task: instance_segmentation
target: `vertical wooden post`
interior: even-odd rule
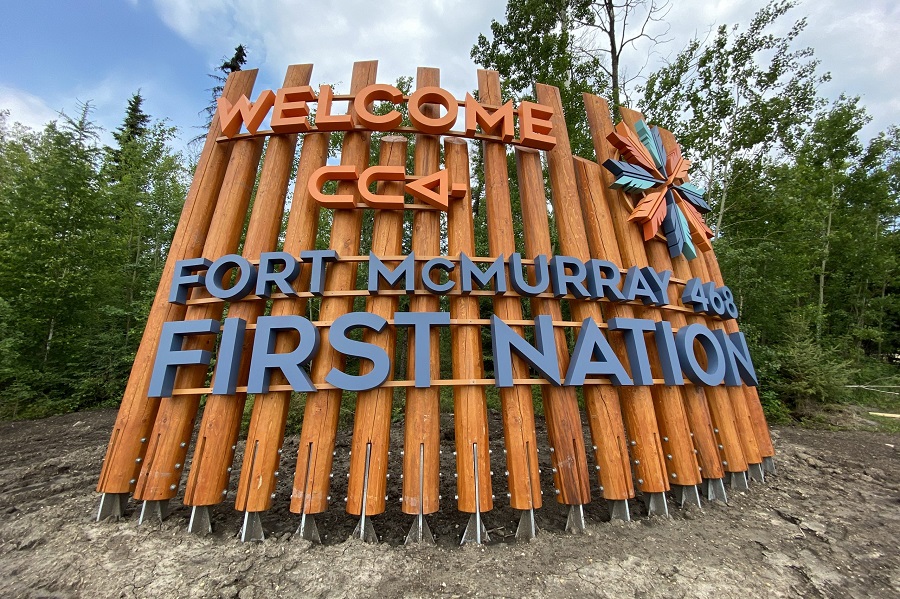
[[[385,509],[385,503],[390,430],[394,388],[384,386],[358,393],[351,450],[348,486],[347,513],[361,516],[363,504],[367,515],[381,514]],[[376,210],[374,217],[371,252],[378,256],[398,256],[401,252],[403,229],[403,210]],[[385,136],[380,143],[380,165],[405,167],[407,152],[407,139],[401,136]],[[366,302],[366,311],[390,321],[398,308],[399,298],[394,295],[370,295]],[[395,355],[396,333],[392,327],[377,334],[368,330],[364,332],[364,341],[382,347],[391,358]],[[379,193],[390,195],[403,195],[403,182],[385,182],[379,184]],[[367,447],[370,447],[369,472],[365,472]],[[368,482],[368,487],[364,489],[364,482]]]
[[[457,478],[458,510],[468,513],[485,512],[493,508],[492,488],[485,389],[480,385],[462,385],[453,387],[454,398],[455,440],[457,456]],[[451,187],[462,185],[466,190],[465,196],[450,201],[448,213],[448,243],[449,255],[457,257],[462,253],[472,256],[475,252],[474,224],[472,216],[467,141],[451,138],[445,138],[445,161]],[[451,328],[453,378],[470,380],[483,378],[481,331],[478,325],[457,324]],[[450,297],[451,319],[479,319],[479,300],[475,297],[461,295]],[[477,464],[477,486],[476,483],[475,464]],[[461,277],[457,274],[453,277],[458,281]]]
[[[192,435],[201,395],[179,395],[161,400],[157,420],[149,437],[147,452],[133,497],[146,501],[166,500],[175,496]],[[201,255],[212,260],[236,251],[239,244],[246,215],[256,177],[264,140],[258,137],[236,142],[227,170],[218,202]],[[203,385],[208,369],[205,365],[179,368],[175,379],[175,389],[196,388]],[[221,319],[224,308],[223,302],[189,305],[184,320]],[[189,336],[184,343],[186,350],[213,350],[215,343],[215,335]],[[209,297],[202,288],[194,288],[191,298]]]
[[[597,386],[585,387],[585,406],[601,414],[620,399],[622,412],[630,440],[634,468],[642,493],[663,493],[669,489],[661,442],[650,392],[646,387],[619,387],[617,395],[615,389],[608,388],[600,392],[608,396],[602,399],[602,405],[596,405]],[[590,259],[582,212],[576,187],[572,157],[558,88],[537,84],[536,89],[538,101],[554,109],[552,121],[557,144],[548,154],[553,204],[559,230],[561,252],[585,261]],[[572,301],[572,315],[579,321],[590,317],[599,323],[603,320],[599,307],[595,302]],[[618,335],[610,335],[610,343],[625,363],[624,340]]]
[[[500,392],[506,450],[507,476],[511,507],[518,510],[536,509],[542,506],[540,487],[532,387],[528,385],[516,385],[511,388],[501,388]],[[511,205],[506,149],[505,143],[484,141],[482,146],[489,247],[491,256],[509,256],[516,252]],[[502,103],[499,75],[496,71],[478,70],[479,100],[485,104],[499,107]],[[503,321],[523,320],[522,305],[518,298],[499,295],[493,298],[494,314]],[[513,362],[513,379],[528,378],[528,367],[517,357]],[[524,327],[512,327],[517,334],[524,335]]]
[[[402,507],[403,512],[409,514],[429,514],[439,510],[440,431],[440,388],[434,386],[427,388],[407,388],[405,414]],[[440,254],[440,216],[436,211],[416,210],[413,217],[412,250],[418,256],[436,256]],[[437,136],[417,134],[414,156],[414,173],[419,176],[429,175],[440,169],[440,146]],[[434,312],[440,310],[440,299],[428,294],[411,296],[409,310],[413,312]],[[430,364],[432,381],[440,378],[440,353],[439,332],[433,328],[430,339]],[[441,85],[439,69],[419,67],[417,71],[417,88]],[[408,373],[415,372],[415,340],[408,333]],[[426,106],[424,111],[436,111],[436,107]],[[423,478],[420,493],[420,471]]]
[[[726,472],[744,472],[747,468],[747,464],[741,444],[740,436],[735,419],[728,393],[723,386],[705,387],[715,433],[721,452],[723,465]],[[633,128],[638,120],[642,120],[643,116],[635,111],[622,107],[620,111],[624,122]],[[701,265],[698,260],[688,261],[692,272]],[[688,317],[688,322],[703,321],[702,317]]]
[[[276,482],[275,474],[278,470],[292,391],[272,391],[255,396],[234,508],[241,511],[258,512],[270,509]],[[282,250],[297,257],[301,251],[314,249],[319,225],[319,205],[308,192],[307,182],[315,171],[326,163],[330,133],[307,133],[303,139],[294,192]],[[272,316],[305,315],[308,302],[305,297],[275,299],[271,311]],[[276,353],[287,353],[297,346],[297,335],[281,334],[276,337]],[[301,268],[300,276],[291,285],[296,292],[309,291],[311,268]],[[271,385],[284,385],[287,381],[279,371],[272,374]]]
[[[616,202],[619,198],[608,192],[608,182],[604,180],[601,168],[598,164],[576,157],[575,166],[592,256],[628,267],[635,266],[641,268],[648,265],[641,238],[617,235],[611,214],[610,201]],[[666,457],[666,464],[670,485],[697,485],[700,481],[700,472],[680,391],[677,387],[654,385],[650,389]],[[607,320],[612,317],[632,318],[636,315],[658,322],[663,319],[660,309],[634,309],[629,305],[608,303],[604,305]],[[648,343],[648,353],[653,370],[657,373],[661,372],[658,355]],[[637,227],[632,227],[634,233],[638,232]]]
[[[582,424],[574,387],[540,386],[547,425],[558,502],[569,505],[582,505],[590,502],[590,477],[588,473]],[[550,255],[552,250],[542,172],[539,151],[516,147],[516,162],[524,231],[526,257],[533,259],[540,255]],[[614,410],[602,424],[608,425],[608,435],[596,434],[593,422],[591,426],[592,437],[599,441],[597,455],[604,492],[621,495],[614,499],[628,499],[633,493],[620,411],[615,403]],[[532,316],[549,315],[553,321],[563,320],[559,301],[541,298],[530,298]],[[556,326],[554,335],[561,374],[567,370],[569,359],[568,346],[564,331]],[[611,474],[611,485],[608,490],[603,477]],[[611,459],[611,468],[604,467],[603,459]]]
[[[334,443],[338,427],[342,394],[341,389],[328,389],[307,395],[290,510],[295,513],[315,514],[327,510]],[[329,247],[340,255],[356,256],[359,251],[362,217],[362,211],[355,209],[335,209]],[[355,166],[360,173],[368,167],[370,132],[346,132],[342,146],[341,161],[342,165]],[[311,377],[314,383],[321,383],[333,367],[343,369],[346,360],[344,355],[334,350],[328,342],[328,331],[322,331],[321,349],[312,364]],[[343,290],[354,289],[356,282],[357,263],[341,261],[331,264],[326,278],[328,289]],[[351,94],[356,94],[368,85],[375,83],[377,61],[355,62],[351,82]],[[321,304],[320,320],[332,321],[342,315],[352,311],[353,297],[324,297]],[[361,201],[356,181],[340,181],[337,193],[341,195],[353,195],[357,202]],[[351,103],[349,110],[352,114],[354,109]]]
[[[743,385],[742,390],[744,394],[749,417],[755,436],[760,453],[763,458],[773,457],[775,453],[766,419],[761,404],[757,388],[751,386]],[[717,286],[724,286],[724,280],[714,251],[703,254],[710,275]],[[740,331],[736,320],[726,320],[724,324],[725,331],[729,334]]]
[[[155,421],[160,402],[159,398],[148,398],[147,393],[153,363],[158,345],[159,335],[164,322],[183,319],[187,307],[168,303],[168,297],[175,265],[178,260],[199,255],[205,241],[232,149],[233,144],[219,144],[215,141],[221,131],[217,114],[211,124],[169,251],[160,282],[125,391],[107,450],[97,487],[99,493],[126,493],[133,490],[147,447],[146,440]],[[234,102],[243,95],[250,95],[257,73],[255,69],[231,74],[225,84],[222,96]]]
[[[228,488],[229,473],[234,457],[234,447],[237,442],[247,393],[238,393],[234,395],[211,395],[207,398],[192,459],[192,464],[185,492],[185,505],[211,505],[219,503],[224,499],[222,491]],[[262,253],[275,250],[280,230],[287,189],[297,142],[297,134],[270,136],[242,253],[243,257],[256,262]],[[256,301],[233,302],[229,307],[228,316],[245,320],[249,324],[255,324],[266,308],[265,300]],[[309,85],[313,65],[290,65],[285,76],[283,87]],[[239,379],[239,384],[246,383],[253,341],[253,331],[247,331],[243,345]]]

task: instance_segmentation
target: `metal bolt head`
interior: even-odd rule
[[[174,490],[178,487],[174,484],[171,484],[170,486],[170,490]]]
[[[280,471],[276,471],[273,473],[275,478],[281,477],[280,476]],[[333,477],[333,474],[332,475]]]
[[[724,449],[723,445],[721,444],[719,444],[718,447],[720,450]]]
[[[600,471],[600,465],[595,465],[595,469],[596,471]]]
[[[719,433],[719,429],[717,428],[715,428],[714,431],[715,434],[718,434]]]
[[[507,469],[504,473],[504,474],[507,478],[509,476],[509,472]]]
[[[599,489],[600,492],[603,492],[604,491],[604,487],[602,486],[600,486]]]
[[[131,479],[129,482],[130,485],[132,485],[136,483],[136,479]]]
[[[236,445],[232,445],[231,448],[232,451],[235,451],[236,449]]]
[[[554,467],[550,470],[554,473],[557,473],[557,468]]]
[[[226,496],[227,494],[227,489],[223,489],[225,490],[222,490],[221,494],[222,496]]]
[[[550,446],[549,450],[552,454],[553,453],[555,452],[555,448],[551,447]]]
[[[507,492],[507,498],[511,498],[511,493]]]
[[[392,474],[388,473],[386,474],[386,478],[390,479],[389,478],[392,476],[390,475]]]
[[[559,489],[555,489],[555,493],[556,495],[560,495],[560,491]]]
[[[634,464],[637,465],[641,464],[640,463],[640,460],[634,460]]]
[[[454,499],[457,500],[459,499],[459,497],[457,493],[455,496],[454,494]]]
[[[724,466],[727,466],[728,464],[728,462],[726,461],[724,461],[722,462]]]
[[[227,469],[227,472],[231,473],[233,469],[230,465]]]
[[[642,479],[638,479],[638,484],[642,485],[644,484],[644,480]]]
[[[186,442],[181,442],[179,446],[183,448],[186,447]]]
[[[141,463],[142,462],[142,458],[138,457],[140,458],[136,458],[135,462],[137,463]]]
[[[175,465],[175,469],[180,469],[182,465],[180,463],[176,463]]]
[[[671,476],[673,479],[678,477],[676,473],[672,473]]]
[[[668,460],[672,460],[673,458],[674,457],[670,454],[667,454],[666,456]]]
[[[146,437],[142,437],[140,440],[140,443],[146,443],[147,440]]]
[[[664,436],[662,440],[665,442],[669,442],[669,438],[666,436],[665,438]]]
[[[270,499],[275,499],[276,495],[277,494],[273,492],[270,497],[272,498]]]
[[[636,441],[632,440],[630,443],[631,446],[636,446]]]

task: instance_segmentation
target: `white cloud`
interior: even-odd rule
[[[22,90],[4,86],[0,86],[0,111],[9,110],[9,122],[17,122],[36,130],[41,129],[45,124],[58,116],[57,111],[52,109],[43,99]]]
[[[314,63],[313,83],[338,83],[340,92],[347,90],[354,60],[379,59],[379,82],[391,82],[401,75],[415,75],[416,66],[432,66],[442,68],[442,86],[459,96],[476,86],[476,66],[468,56],[478,34],[489,32],[491,19],[503,20],[506,0],[487,0],[480,2],[417,0],[345,0],[336,2],[287,0],[153,0],[162,20],[173,30],[205,51],[212,65],[242,42],[250,48],[250,63],[262,67],[258,86],[279,87],[287,64],[307,62]],[[778,29],[783,34],[793,21],[807,15],[810,22],[798,45],[814,47],[823,71],[831,71],[834,81],[822,89],[830,98],[845,92],[860,96],[876,120],[863,133],[869,135],[888,126],[897,113],[892,110],[900,93],[900,61],[896,61],[892,42],[900,37],[900,10],[892,0],[869,0],[864,4],[851,7],[842,0],[815,0],[790,11]],[[694,36],[704,37],[713,25],[744,23],[768,0],[686,0],[675,2],[666,18],[672,43],[654,50],[662,56],[676,53]],[[625,57],[625,65],[631,75],[642,68],[653,48],[643,45]],[[659,65],[659,58],[650,58],[649,70]]]

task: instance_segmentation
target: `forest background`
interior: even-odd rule
[[[618,65],[639,39],[664,44],[665,34],[649,39],[647,24],[665,22],[666,6],[651,0],[508,0],[505,20],[486,23],[470,52],[477,64],[500,71],[505,96],[517,102],[530,99],[532,81],[560,86],[575,154],[594,159],[580,97],[586,91],[641,110],[651,122],[672,130],[693,165],[692,180],[707,190],[712,212],[707,216],[727,284],[734,290],[761,382],[761,396],[770,420],[818,421],[829,406],[851,403],[897,411],[900,365],[900,130],[893,126],[869,139],[860,139],[869,117],[861,99],[849,93],[829,102],[818,91],[827,78],[812,49],[797,44],[806,22],[792,17],[793,2],[775,0],[745,23],[719,26],[671,55],[661,68],[632,79]],[[140,90],[130,97],[111,144],[103,144],[88,101],[35,131],[11,121],[0,105],[0,418],[29,418],[119,403],[193,170],[196,149],[179,147],[174,129],[163,119],[145,113]],[[252,64],[252,51],[241,45],[212,73],[212,98],[220,92],[224,75]],[[477,222],[484,223],[483,190],[476,145],[473,160],[473,209]],[[402,76],[396,85],[408,91],[413,79]]]

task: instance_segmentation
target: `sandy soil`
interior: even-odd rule
[[[729,491],[729,505],[704,503],[703,510],[671,510],[670,518],[647,518],[640,501],[632,502],[633,523],[611,522],[601,500],[586,506],[587,535],[574,536],[563,533],[566,513],[551,500],[538,514],[541,535],[529,544],[514,542],[517,514],[504,506],[502,480],[495,481],[498,508],[484,516],[493,543],[482,547],[457,547],[467,516],[452,509],[452,431],[444,440],[444,511],[429,518],[438,542],[436,547],[404,547],[401,543],[411,519],[399,512],[397,474],[392,477],[390,510],[373,521],[383,542],[374,546],[347,539],[356,523],[337,504],[318,520],[325,544],[314,546],[291,535],[299,521],[287,511],[289,477],[285,477],[273,510],[265,515],[266,542],[242,545],[237,538],[241,517],[225,503],[213,512],[214,533],[204,538],[186,534],[188,511],[175,500],[172,514],[164,522],[137,526],[136,505],[122,521],[94,522],[98,496],[93,491],[115,412],[101,411],[60,416],[40,421],[0,424],[0,597],[427,597],[431,596],[540,597],[900,597],[900,435],[865,432],[832,432],[785,428],[775,429],[778,473],[744,494]],[[493,434],[495,471],[503,472],[500,434]],[[349,431],[344,431],[338,442],[338,472],[349,445]],[[342,477],[336,474],[333,496],[343,498]],[[296,449],[296,437],[285,445],[285,457]],[[492,431],[499,427],[499,418],[493,416]]]

